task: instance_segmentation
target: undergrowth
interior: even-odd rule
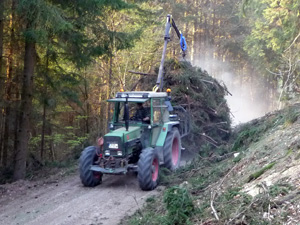
[[[236,152],[237,151],[242,151],[248,148],[251,143],[259,141],[263,134],[275,126],[279,125],[283,123],[283,121],[280,115],[278,117],[276,116],[272,116],[265,122],[255,121],[251,123],[246,124],[242,127],[238,129],[238,134],[233,143],[232,147],[232,151]]]
[[[256,153],[248,151],[250,145],[259,141],[266,135],[272,135],[275,130],[284,129],[299,120],[299,105],[264,116],[264,118],[255,120],[248,123],[237,128],[227,148],[222,149],[218,152],[214,151],[215,156],[230,153],[240,153],[234,158],[225,158],[220,161],[212,160],[211,150],[208,145],[205,145],[198,154],[199,158],[195,159],[189,164],[173,173],[167,170],[163,170],[161,178],[162,182],[166,187],[163,196],[150,198],[146,203],[145,208],[138,212],[123,224],[135,225],[150,224],[176,225],[193,224],[208,224],[212,225],[235,224],[248,224],[252,225],[267,224],[284,224],[288,219],[290,214],[290,210],[286,205],[285,199],[291,202],[300,200],[299,194],[295,188],[290,185],[286,179],[268,186],[263,182],[258,182],[257,188],[259,189],[258,194],[254,197],[245,192],[245,184],[259,178],[265,173],[275,167],[282,165],[282,162],[275,158],[270,159],[271,147],[266,144],[261,146],[260,144],[255,145],[257,149]],[[295,146],[290,146],[286,154],[291,159],[291,155],[295,153],[295,159],[300,158],[300,152],[297,156],[298,146],[295,141]],[[252,164],[253,159],[257,162],[262,162],[265,164],[257,164],[256,171],[250,171],[255,168],[247,166]],[[214,207],[216,215],[212,212]],[[227,175],[231,173],[232,177]]]
[[[127,221],[121,224],[136,225],[156,225],[160,224],[165,225],[205,224],[250,224],[254,225],[261,224],[282,224],[285,218],[284,213],[276,218],[268,219],[266,212],[270,211],[270,208],[277,206],[273,199],[279,196],[286,195],[294,189],[291,186],[283,182],[277,183],[271,186],[267,189],[262,189],[259,195],[253,197],[242,191],[242,183],[238,184],[233,184],[226,189],[221,187],[220,178],[225,178],[235,164],[232,159],[216,163],[212,163],[206,160],[199,161],[195,160],[195,161],[186,167],[181,169],[174,174],[169,174],[170,178],[163,196],[158,198],[154,196],[148,198],[144,209],[137,212]],[[219,217],[219,221],[213,216],[211,205],[213,201],[213,205]],[[270,169],[275,163],[270,163],[264,170]],[[211,193],[217,190],[215,198],[212,200]],[[198,167],[194,166],[197,161]],[[172,178],[177,177],[177,179]]]
[[[234,139],[232,146],[232,151],[242,151],[248,148],[251,143],[259,141],[263,136],[266,133],[271,129],[273,129],[280,125],[289,126],[297,121],[300,115],[299,106],[298,104],[290,106],[285,110],[283,111],[278,111],[271,114],[267,115],[262,118],[254,120],[250,122],[237,127],[233,135]]]
[[[272,168],[276,163],[277,162],[273,162],[269,164],[261,169],[250,175],[247,182],[251,182],[253,180],[257,179],[259,177],[268,170]]]

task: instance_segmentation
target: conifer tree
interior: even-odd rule
[[[35,72],[37,64],[39,62],[46,47],[52,49],[52,60],[56,68],[61,68],[69,62],[72,63],[77,70],[88,65],[92,57],[99,55],[106,54],[107,51],[105,43],[95,45],[95,38],[88,36],[86,32],[87,29],[96,29],[97,18],[102,15],[104,9],[109,7],[115,10],[133,7],[131,5],[119,0],[109,1],[101,1],[97,0],[89,1],[58,1],[36,0],[19,0],[17,8],[18,17],[22,18],[25,25],[22,32],[24,36],[24,65],[22,89],[22,95],[20,111],[20,119],[15,162],[14,177],[15,180],[24,178],[26,173],[26,159],[28,152],[28,145],[30,129],[29,125],[32,113],[32,106],[34,77],[41,76]],[[70,89],[66,89],[62,92],[68,95]],[[71,76],[75,73],[66,73],[65,76]]]

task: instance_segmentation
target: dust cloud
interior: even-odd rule
[[[205,70],[212,76],[218,80],[221,84],[224,83],[232,96],[228,94],[226,98],[232,114],[232,126],[236,125],[240,123],[243,123],[262,116],[270,111],[269,106],[265,99],[266,95],[264,91],[263,85],[260,85],[258,81],[251,81],[247,80],[246,74],[235,74],[229,63],[216,60],[217,59],[208,59],[207,56],[204,58],[200,58],[193,60],[193,66],[199,67],[203,70]]]

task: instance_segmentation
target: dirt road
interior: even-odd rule
[[[54,180],[40,182],[20,181],[12,184],[0,186],[0,225],[39,225],[43,224],[52,225],[111,225],[118,224],[122,218],[135,212],[143,203],[147,198],[158,193],[161,188],[148,192],[140,191],[137,180],[134,175],[118,176],[104,176],[102,184],[94,188],[85,188],[81,183],[78,174],[74,174],[58,181]]]

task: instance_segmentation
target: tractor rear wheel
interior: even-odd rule
[[[138,163],[138,177],[139,185],[141,189],[146,191],[148,190],[152,190],[156,188],[159,182],[159,157],[157,151],[154,149],[150,147],[144,149],[140,155],[140,157]]]
[[[96,148],[95,146],[91,146],[86,148],[85,148],[81,154],[79,161],[79,167],[81,182],[82,182],[84,186],[91,187],[93,187],[101,183],[103,174],[99,172],[91,171],[90,168],[93,164],[94,166],[95,161],[97,161],[98,157],[96,153]]]
[[[181,154],[181,141],[180,134],[178,130],[178,128],[173,128],[167,135],[163,149],[164,161],[164,166],[172,171],[173,171],[178,168],[180,164]]]

